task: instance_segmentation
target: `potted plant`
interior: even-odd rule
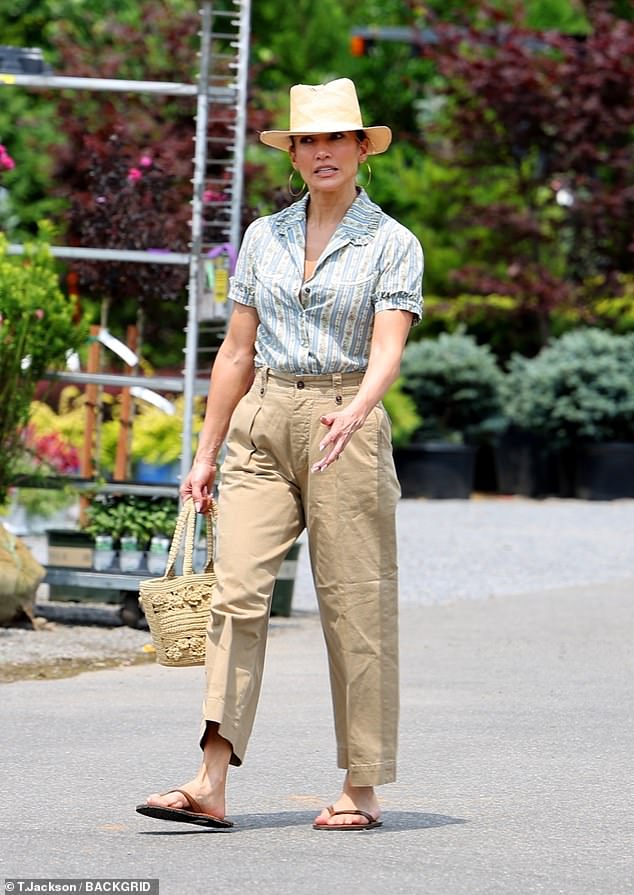
[[[505,425],[501,412],[501,394],[502,374],[489,347],[478,345],[473,337],[460,331],[452,334],[445,333],[436,338],[409,344],[405,350],[401,366],[404,392],[411,397],[422,422],[414,432],[408,445],[396,448],[395,457],[404,497],[424,496],[434,498],[468,498],[472,491],[476,445],[500,430]]]
[[[22,431],[24,451],[16,466],[16,487],[11,489],[11,502],[6,524],[15,533],[21,535],[42,534],[48,527],[63,527],[74,522],[78,513],[78,494],[70,484],[65,484],[62,477],[79,473],[79,453],[72,445],[66,442],[55,432],[40,437],[36,434],[31,423]],[[50,487],[50,483],[43,480],[51,476],[57,477],[56,487]],[[19,483],[28,481],[28,485]]]
[[[597,329],[582,329],[566,333],[531,359],[513,356],[503,389],[506,415],[519,430],[531,432],[542,440],[542,453],[558,456],[560,472],[570,481],[563,483],[564,491],[583,498],[610,499],[617,497],[634,497],[634,334],[620,335]]]
[[[106,551],[119,550],[119,563],[122,571],[134,571],[139,568],[144,552],[156,545],[160,538],[163,548],[160,552],[166,558],[169,541],[175,525],[177,513],[176,502],[171,498],[149,498],[130,496],[98,495],[92,501],[87,511],[88,524],[84,530],[95,540],[95,547],[100,546]],[[99,550],[95,549],[95,559],[100,566]],[[153,563],[154,573],[162,573],[164,568],[159,570]]]

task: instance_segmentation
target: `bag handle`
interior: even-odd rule
[[[196,514],[192,498],[188,498],[183,505],[178,516],[170,548],[165,572],[163,577],[168,578],[174,577],[174,567],[185,535],[185,543],[183,569],[183,573],[187,575],[194,574],[193,567],[193,556],[196,522]],[[204,570],[205,573],[213,572],[214,562],[214,524],[217,518],[217,508],[212,499],[211,506],[205,513],[207,544],[207,558]]]

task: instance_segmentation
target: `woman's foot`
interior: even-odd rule
[[[147,805],[165,808],[172,808],[200,812],[223,820],[226,814],[225,795],[227,773],[232,751],[232,745],[218,734],[218,724],[208,723],[203,746],[203,760],[197,775],[181,788],[186,792],[174,790],[163,793],[153,793],[147,799]],[[189,801],[186,794],[190,795],[196,804],[194,805]]]
[[[147,805],[157,807],[180,809],[204,814],[221,819],[225,818],[226,813],[224,784],[215,785],[206,777],[203,766],[193,780],[185,784],[181,789],[191,796],[190,800],[182,790],[174,790],[163,793],[154,793],[147,797]]]
[[[376,794],[373,787],[355,787],[350,784],[348,774],[346,775],[341,796],[331,807],[332,811],[337,812],[336,816],[332,814],[330,810],[326,808],[315,819],[314,823],[318,826],[367,826],[371,822],[363,814],[346,813],[340,814],[348,809],[352,812],[361,811],[370,816],[374,821],[378,821],[381,812]]]

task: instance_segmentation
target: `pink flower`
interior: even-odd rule
[[[65,442],[58,433],[53,432],[38,437],[27,429],[27,441],[34,450],[38,461],[46,463],[54,470],[63,474],[75,473],[79,472],[80,462],[79,453],[75,447]]]
[[[36,309],[35,313],[35,317],[39,320],[41,320],[44,318],[45,314],[44,310],[40,308],[41,309]]]
[[[139,160],[139,165],[146,168],[151,167],[153,162],[152,157],[147,154],[143,154]]]
[[[13,159],[6,151],[4,146],[0,145],[0,170],[11,170],[15,168],[15,163]]]
[[[132,166],[129,170],[127,177],[128,181],[134,183],[139,181],[142,177],[142,173],[140,169]]]
[[[221,201],[225,198],[225,194],[221,192],[213,190],[205,190],[203,194],[203,202],[206,203]]]

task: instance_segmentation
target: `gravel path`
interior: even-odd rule
[[[628,500],[605,503],[557,500],[537,501],[514,498],[464,501],[401,501],[398,511],[398,522],[401,580],[401,600],[404,605],[424,606],[594,584],[631,580],[634,597],[634,501]],[[54,677],[91,667],[153,659],[144,649],[150,641],[149,633],[124,627],[89,627],[46,622],[40,630],[0,629],[0,681],[24,677]],[[296,613],[313,612],[317,610],[304,534],[293,603]],[[274,620],[274,628],[291,625],[293,620]]]
[[[34,630],[15,628],[0,628],[0,683],[25,678],[47,679],[66,676],[80,671],[153,660],[152,654],[145,653],[143,648],[151,641],[148,632],[124,627],[116,628],[61,624],[48,622]]]

